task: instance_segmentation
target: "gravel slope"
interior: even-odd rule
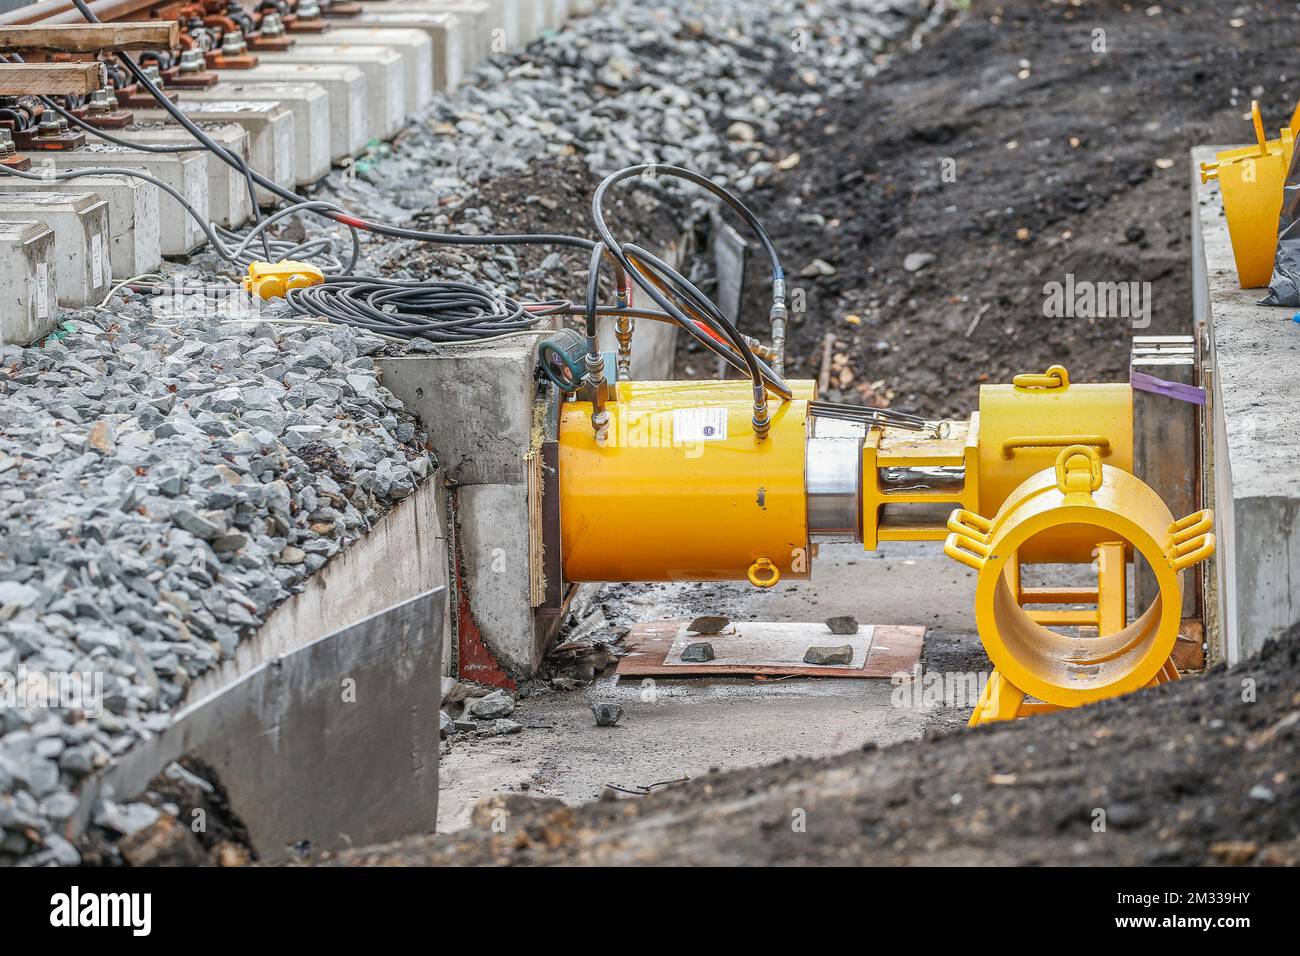
[[[209,318],[157,316],[132,303],[111,314],[75,322],[66,337],[37,348],[0,350],[0,649],[0,864],[41,846],[38,858],[75,863],[76,855],[56,829],[74,811],[76,783],[164,725],[192,679],[229,655],[275,606],[431,473],[433,463],[413,420],[378,382],[370,356],[382,343],[341,328],[325,334],[292,326],[213,323]],[[63,674],[81,676],[82,698],[46,698],[42,690]]]

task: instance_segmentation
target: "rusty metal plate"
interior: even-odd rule
[[[687,619],[644,623],[634,626],[625,640],[628,652],[620,661],[616,673],[621,676],[661,676],[668,677],[768,675],[889,679],[899,672],[911,672],[918,662],[926,630],[924,626],[861,625],[857,635],[832,635],[824,624],[751,622],[732,625],[737,633],[706,636],[686,633]],[[856,648],[852,665],[814,666],[801,663],[808,646],[838,646],[848,643]],[[714,644],[716,659],[708,663],[681,662],[681,652],[687,644],[706,641]]]

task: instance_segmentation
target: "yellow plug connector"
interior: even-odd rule
[[[325,277],[319,268],[303,262],[288,260],[282,260],[278,262],[253,261],[248,268],[248,276],[242,280],[242,286],[245,291],[264,300],[284,296],[288,290],[322,284]]]

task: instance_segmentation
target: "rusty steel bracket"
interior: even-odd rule
[[[134,116],[132,112],[120,108],[111,110],[96,110],[89,107],[82,107],[68,111],[88,125],[96,128],[107,129],[122,129],[134,123]]]
[[[217,84],[220,80],[219,74],[210,70],[201,70],[189,72],[182,72],[178,67],[174,67],[169,70],[163,71],[163,76],[167,85],[176,89],[207,89]]]
[[[327,17],[348,18],[359,16],[363,11],[360,3],[354,2],[329,2],[322,9],[323,15]]]
[[[259,64],[258,57],[247,53],[232,55],[224,54],[219,50],[205,52],[205,61],[208,67],[213,70],[244,70],[251,69]]]
[[[120,104],[131,109],[147,109],[156,107],[156,100],[150,93],[140,91],[138,85],[134,84],[115,92]],[[177,94],[163,89],[163,95],[172,102],[177,102],[178,98]]]
[[[295,41],[289,36],[263,37],[259,34],[254,34],[247,39],[248,48],[255,52],[283,52],[289,50],[295,45]]]
[[[291,33],[322,34],[329,30],[329,25],[323,18],[303,19],[296,16],[290,16],[285,18],[286,29]]]
[[[44,130],[40,124],[27,130],[13,130],[14,145],[19,149],[27,151],[70,151],[84,146],[86,141],[85,133],[68,130],[61,127],[56,131],[47,126]]]

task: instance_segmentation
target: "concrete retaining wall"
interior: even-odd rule
[[[239,645],[234,656],[190,683],[185,700],[190,704],[210,695],[269,661],[293,652],[319,638],[430,590],[448,586],[447,565],[444,556],[447,538],[443,474],[438,470],[378,523],[374,529],[336,556],[307,582],[303,590],[273,610],[257,633]],[[444,606],[443,622],[450,620],[446,592],[441,596]],[[443,640],[444,664],[449,658],[449,640]]]
[[[1192,151],[1194,316],[1205,356],[1202,380],[1207,386],[1206,480],[1208,505],[1216,510],[1218,552],[1207,568],[1207,636],[1211,659],[1233,662],[1252,654],[1300,620],[1300,470],[1295,467],[1295,440],[1300,431],[1300,412],[1293,400],[1300,385],[1300,324],[1290,321],[1296,309],[1257,306],[1265,289],[1240,290],[1218,185],[1200,183],[1199,166],[1225,147],[1198,147]]]
[[[454,547],[447,559],[459,565],[461,581],[451,574],[454,587],[464,587],[460,613],[451,615],[457,655],[467,655],[467,642],[481,643],[491,660],[456,658],[453,669],[463,676],[492,681],[498,678],[497,667],[515,678],[535,674],[560,621],[555,617],[546,618],[534,612],[530,570],[529,463],[534,427],[536,349],[540,334],[473,346],[449,346],[427,354],[377,359],[384,385],[421,418],[448,482],[455,486]],[[671,378],[676,330],[668,324],[642,321],[633,336],[632,377],[642,379]],[[679,263],[686,253],[684,239],[661,253],[668,261]],[[602,331],[603,345],[615,348],[611,325]]]

